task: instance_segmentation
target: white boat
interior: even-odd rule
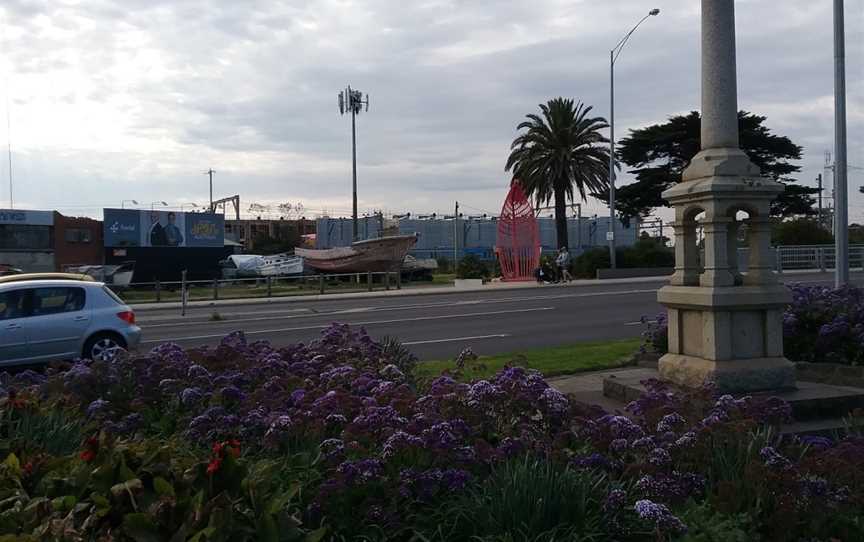
[[[273,276],[285,276],[303,274],[304,264],[303,258],[286,254],[264,256],[260,255],[231,255],[221,263],[223,279],[242,278],[253,278]]]

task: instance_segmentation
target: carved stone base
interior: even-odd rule
[[[721,393],[745,393],[771,390],[773,391],[795,389],[795,366],[785,358],[769,358],[739,359],[727,361],[714,361],[692,356],[676,354],[667,354],[660,359],[658,368],[662,379],[690,388],[697,388],[708,383],[714,384]]]

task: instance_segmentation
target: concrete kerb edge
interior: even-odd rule
[[[611,285],[615,284],[662,283],[668,282],[669,277],[640,277],[617,279],[598,279],[578,280],[566,285],[546,284],[537,284],[536,282],[512,283],[502,286],[498,282],[475,288],[440,287],[367,292],[359,292],[301,296],[289,296],[265,298],[249,298],[218,300],[198,301],[187,303],[187,308],[201,308],[238,305],[273,304],[359,299],[440,295],[543,288]],[[164,303],[156,303],[134,304],[129,306],[136,312],[142,312],[181,308],[180,302],[168,302]],[[820,272],[814,270],[789,270],[780,275],[815,274]],[[826,275],[832,274],[825,271]]]
[[[505,286],[493,285],[471,288],[440,287],[424,289],[412,289],[326,294],[316,294],[304,296],[290,296],[263,298],[251,298],[199,301],[187,303],[186,308],[202,308],[241,305],[261,305],[360,299],[441,295],[534,289],[566,288],[617,284],[662,283],[668,281],[668,277],[640,277],[636,278],[596,280],[581,280],[568,284],[538,284],[534,282],[522,283],[510,283]],[[142,312],[181,308],[181,302],[168,302],[166,303],[150,303],[129,305],[135,312]]]

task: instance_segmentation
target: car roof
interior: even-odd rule
[[[0,291],[22,288],[49,287],[94,287],[101,288],[105,284],[100,282],[62,279],[55,279],[51,280],[45,279],[29,280],[24,281],[0,283]]]

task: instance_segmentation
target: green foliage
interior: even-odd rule
[[[491,275],[491,271],[488,263],[484,261],[472,254],[467,254],[459,260],[457,272],[457,278],[462,279],[488,279]]]
[[[665,123],[634,130],[619,143],[618,152],[621,161],[631,168],[630,173],[636,174],[636,182],[619,188],[616,193],[616,203],[621,217],[647,216],[653,208],[668,206],[662,198],[662,192],[680,181],[682,173],[691,160],[700,151],[700,114],[694,111],[685,116],[677,115],[672,117]],[[790,176],[800,171],[800,167],[789,162],[801,159],[801,148],[786,137],[773,134],[764,124],[766,118],[742,110],[739,115],[740,145],[754,163],[766,175],[787,185],[787,191],[772,204],[772,216],[812,215],[816,189],[795,185],[796,180]],[[608,191],[597,191],[595,195],[608,202]]]
[[[596,472],[560,467],[545,459],[528,457],[522,460],[510,462],[495,469],[486,481],[458,499],[443,503],[428,520],[432,527],[424,535],[424,539],[439,541],[508,540],[523,542],[558,540],[605,540],[604,517],[601,500],[608,482],[605,476]]]
[[[589,117],[592,107],[559,97],[539,106],[543,115],[527,114],[527,120],[517,125],[517,131],[526,130],[513,141],[505,169],[513,172],[514,177],[520,181],[527,195],[543,205],[554,199],[557,237],[557,246],[569,246],[566,219],[566,202],[574,200],[574,185],[583,202],[589,193],[604,190],[608,185],[609,150],[605,144],[609,142],[600,132],[609,126],[602,117]]]
[[[763,539],[756,529],[756,523],[750,514],[744,513],[729,515],[723,514],[704,503],[700,505],[689,507],[682,517],[688,527],[688,533],[682,538],[680,542],[759,542]]]
[[[665,246],[665,239],[653,238],[640,238],[633,246],[616,249],[616,262],[619,268],[639,268],[674,267],[674,254],[673,250]],[[608,249],[599,247],[587,250],[573,260],[573,275],[582,278],[596,278],[596,269],[608,269],[610,265],[609,253]]]
[[[776,246],[801,245],[817,245],[830,244],[834,242],[832,232],[820,225],[817,220],[806,218],[801,218],[792,220],[782,221],[775,224],[772,229],[772,243]]]

